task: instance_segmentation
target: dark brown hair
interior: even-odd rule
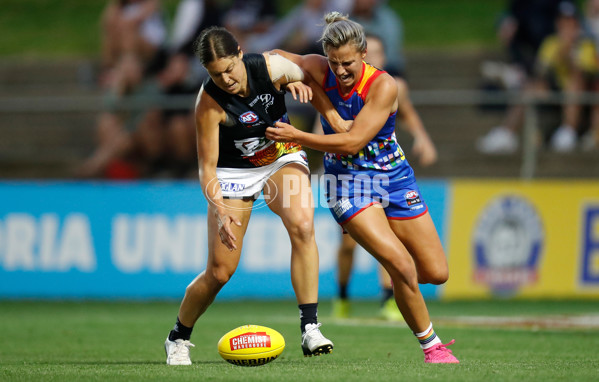
[[[205,66],[210,63],[221,58],[236,56],[239,54],[240,50],[239,44],[233,35],[226,28],[213,26],[203,30],[194,43],[194,50],[202,65]]]

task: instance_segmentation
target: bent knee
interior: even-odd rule
[[[436,269],[432,271],[426,272],[419,272],[418,277],[419,283],[424,284],[428,284],[439,285],[443,284],[447,281],[449,277],[449,273],[447,268],[443,269]]]
[[[399,261],[395,260],[389,264],[389,268],[385,267],[388,272],[391,276],[394,283],[396,283],[399,281],[412,287],[418,288],[418,278],[416,270],[413,264],[409,261]],[[399,276],[399,278],[395,277]]]
[[[314,236],[314,227],[312,219],[297,219],[288,225],[288,229],[292,242],[298,240],[296,241],[307,242],[313,240]]]
[[[207,271],[207,275],[210,285],[217,288],[221,288],[229,281],[233,274],[235,270],[230,270],[225,267],[214,267]]]
[[[208,294],[209,295],[215,296],[230,279],[235,270],[229,271],[222,267],[206,269],[186,287],[186,295],[190,295],[195,296]]]

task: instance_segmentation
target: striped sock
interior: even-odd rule
[[[422,349],[427,349],[433,346],[441,343],[441,341],[434,331],[432,323],[431,322],[429,326],[424,332],[418,333],[414,333],[418,340]]]

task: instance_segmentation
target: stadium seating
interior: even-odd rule
[[[25,104],[33,110],[11,109],[11,102],[29,97],[72,97],[83,99],[89,96],[95,96],[102,100],[102,92],[94,87],[90,63],[80,60],[46,62],[13,62],[7,61],[0,63],[0,178],[70,178],[75,165],[84,159],[94,149],[94,131],[96,112],[92,110],[70,111],[58,102],[56,110],[32,111],[41,106],[47,109],[44,105],[35,104],[36,98]],[[477,105],[431,105],[416,99],[416,107],[438,148],[440,160],[438,164],[428,168],[422,168],[414,158],[411,163],[419,177],[517,177],[521,175],[522,155],[518,153],[510,156],[485,156],[475,150],[475,139],[501,121],[502,113],[483,112]],[[461,53],[441,52],[410,52],[408,56],[408,78],[413,96],[422,91],[439,90],[477,90],[480,84],[480,63],[494,54],[482,52]],[[556,155],[549,151],[539,150],[535,177],[599,177],[599,167],[590,163],[599,163],[599,151]],[[400,133],[399,138],[410,159],[410,142],[407,133]]]

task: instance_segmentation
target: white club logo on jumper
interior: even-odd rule
[[[274,98],[271,94],[267,93],[263,94],[260,94],[249,103],[249,106],[252,107],[259,101],[260,101],[266,111],[268,111],[268,108],[274,104]]]

